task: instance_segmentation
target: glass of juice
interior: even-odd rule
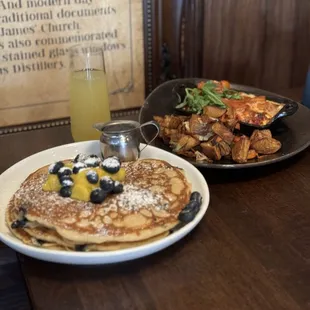
[[[104,52],[102,46],[94,44],[81,44],[73,46],[69,49],[70,65],[70,107],[71,131],[74,141],[97,140],[100,136],[100,132],[93,128],[93,124],[100,122],[106,122],[111,119],[107,84],[104,62]]]

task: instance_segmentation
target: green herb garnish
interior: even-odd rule
[[[175,107],[179,109],[187,106],[191,112],[199,114],[203,113],[203,108],[206,106],[213,105],[217,106],[221,108],[226,108],[226,105],[222,102],[221,98],[234,99],[242,99],[239,93],[233,90],[229,89],[224,89],[222,93],[216,92],[216,84],[212,81],[208,81],[203,85],[202,89],[196,88],[185,88],[186,95],[184,99],[180,104]]]
[[[239,92],[236,91],[231,89],[224,89],[221,95],[222,95],[222,98],[233,99],[239,100],[242,99],[242,98]]]

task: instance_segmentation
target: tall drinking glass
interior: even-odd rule
[[[104,63],[104,52],[102,47],[97,45],[92,44],[88,45],[82,44],[74,46],[69,49],[70,63],[70,105],[71,131],[74,141],[79,141],[94,140],[99,138],[100,134],[98,131],[93,128],[93,124],[100,122],[105,122],[111,120],[105,68]]]
[[[310,67],[309,65],[308,72],[304,89],[302,101],[302,104],[306,106],[310,109]]]

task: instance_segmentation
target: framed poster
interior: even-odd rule
[[[146,9],[142,0],[2,0],[0,4],[0,128],[32,124],[52,120],[65,119],[69,118],[68,85],[69,63],[68,48],[76,44],[92,42],[103,45],[105,53],[105,63],[108,79],[111,111],[119,111],[130,109],[139,108],[143,103],[145,95],[145,70],[144,39],[145,33],[143,16]]]

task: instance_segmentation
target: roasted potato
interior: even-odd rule
[[[211,142],[204,142],[200,144],[202,151],[209,159],[214,160],[220,160],[222,156],[221,155],[221,151],[218,145],[218,144],[213,145]]]
[[[204,114],[200,115],[200,116],[203,123],[207,123],[210,124],[215,122],[217,121],[211,118],[207,115],[205,114]]]
[[[240,128],[236,128],[239,124],[237,119],[225,119],[224,118],[223,123],[225,126],[226,127],[231,130],[234,130],[235,128],[238,129]]]
[[[250,149],[248,153],[247,159],[249,159],[247,160],[253,159],[257,157],[258,157],[258,155],[256,151],[252,149]]]
[[[214,162],[210,159],[204,154],[198,151],[195,151],[196,161],[205,161],[210,163]]]
[[[153,117],[153,118],[160,126],[161,127],[165,126],[164,125],[164,117],[156,116]]]
[[[226,80],[221,80],[221,85],[222,83],[223,88],[230,89],[230,87],[231,87],[229,82]]]
[[[254,130],[250,138],[251,143],[253,143],[261,139],[266,138],[272,138],[272,134],[270,130],[269,129],[261,130],[255,129],[257,130]]]
[[[260,154],[267,155],[276,153],[281,147],[281,142],[273,138],[264,138],[253,142],[251,146],[258,154]]]
[[[226,156],[230,155],[231,151],[231,149],[229,145],[224,141],[223,140],[219,142],[218,141],[218,145],[221,153],[221,156]]]
[[[198,140],[191,136],[187,135],[182,135],[180,139],[179,139],[175,145],[174,150],[176,152],[183,151],[187,151],[191,149],[200,144],[199,140]]]
[[[203,122],[202,118],[198,115],[192,115],[188,123],[188,127],[187,128],[189,132],[189,134],[203,136],[207,135],[212,130],[212,126],[211,124],[207,122]]]
[[[166,115],[164,118],[163,123],[159,125],[161,125],[166,128],[173,129],[177,129],[180,124],[182,124],[182,120],[179,117],[171,115]],[[156,121],[155,117],[154,118]]]
[[[205,142],[210,140],[214,135],[214,134],[215,133],[212,132],[208,133],[209,134],[202,136],[204,135],[193,135],[193,137],[202,142]]]
[[[193,150],[189,150],[185,151],[184,149],[180,149],[182,150],[175,152],[179,155],[180,155],[190,158],[196,158],[195,152]]]
[[[230,106],[228,105],[226,109],[226,113],[225,116],[229,119],[235,119],[236,117],[235,109],[234,109]]]
[[[244,136],[243,136],[233,145],[232,150],[232,157],[235,162],[240,163],[246,163],[248,158],[248,154],[250,146],[250,141],[248,137]]]
[[[219,118],[226,113],[226,109],[217,107],[218,106],[205,106],[203,109],[203,113],[208,116],[211,117],[215,118]]]
[[[183,134],[178,132],[178,133],[173,134],[169,137],[170,141],[171,146],[172,145],[176,145],[178,142],[182,137],[183,136],[185,135]]]
[[[169,136],[174,135],[178,133],[178,130],[177,129],[163,128],[162,134],[165,136]]]
[[[226,127],[221,123],[219,122],[217,122],[212,125],[212,129],[214,133],[221,137],[224,141],[230,145],[232,142],[234,138],[234,136],[232,132]]]

